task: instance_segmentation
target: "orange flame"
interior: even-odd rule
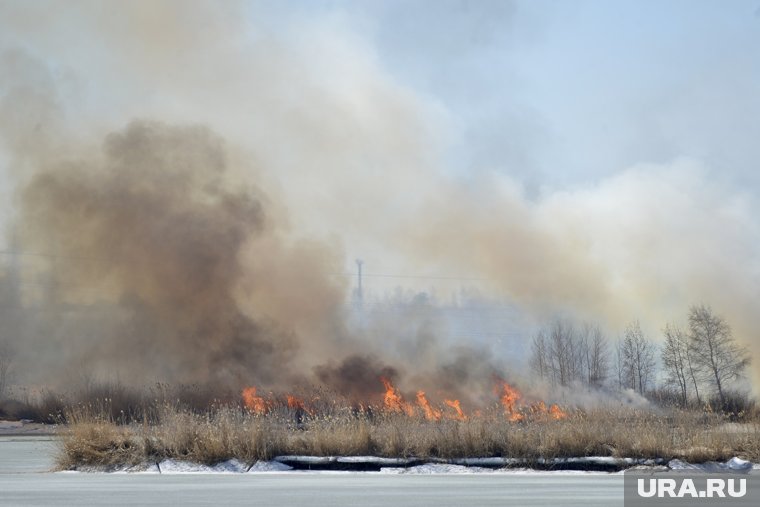
[[[530,411],[531,415],[542,417],[547,416],[557,420],[563,419],[567,417],[567,413],[559,406],[556,404],[552,404],[548,409],[544,401],[540,401],[530,406]]]
[[[263,397],[257,396],[257,389],[253,386],[245,387],[242,391],[242,396],[244,405],[250,412],[258,414],[264,414],[267,410],[267,404]]]
[[[567,413],[563,410],[558,406],[558,405],[554,404],[549,408],[549,413],[554,419],[558,420],[563,419],[567,417]]]
[[[467,418],[460,406],[460,401],[456,399],[454,400],[449,400],[447,399],[443,401],[447,406],[451,407],[457,414],[452,418],[454,419],[462,421],[466,420]]]
[[[404,413],[409,416],[414,415],[414,407],[408,403],[404,401],[401,395],[398,391],[387,378],[381,377],[380,379],[386,390],[384,397],[384,405],[387,410],[394,412]]]
[[[442,415],[441,411],[432,407],[426,398],[425,391],[418,391],[416,396],[418,405],[421,407],[427,420],[440,420]]]
[[[295,411],[301,410],[307,413],[312,416],[314,416],[315,412],[314,408],[309,408],[303,399],[291,394],[286,394],[287,405],[289,409],[297,410]]]
[[[532,415],[543,415],[547,413],[548,411],[546,405],[543,401],[540,401],[530,406],[530,411]]]
[[[444,418],[451,420],[465,421],[469,418],[464,412],[458,399],[443,399],[446,408],[432,405],[426,396],[425,391],[419,390],[416,394],[416,403],[407,402],[389,379],[382,377],[380,379],[384,386],[383,406],[386,411],[403,414],[410,417],[422,414],[428,421],[439,421]],[[520,391],[497,376],[494,390],[503,408],[504,417],[512,423],[527,420],[545,420],[550,419],[559,420],[567,418],[568,414],[563,408],[556,404],[547,405],[543,400],[528,405]],[[249,386],[242,389],[242,399],[244,407],[252,414],[261,415],[266,414],[277,405],[271,395],[269,399],[258,395],[256,386]],[[288,409],[306,412],[314,417],[316,409],[302,398],[291,394],[285,394]],[[474,410],[471,415],[477,418],[482,416],[481,410]]]
[[[304,409],[304,405],[303,400],[293,395],[288,394],[286,395],[287,401],[287,406],[292,409]]]
[[[501,389],[497,386],[495,390],[498,395],[500,391],[500,401],[503,407],[505,415],[510,422],[517,422],[523,420],[524,416],[517,407],[517,403],[521,400],[522,396],[518,390],[510,385],[505,380],[499,380]]]

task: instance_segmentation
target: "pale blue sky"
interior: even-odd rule
[[[760,0],[705,1],[693,0],[669,1],[429,0],[326,1],[246,2],[252,27],[261,27],[273,34],[309,25],[335,26],[363,44],[362,53],[374,55],[380,68],[396,83],[437,104],[451,119],[454,130],[444,162],[458,174],[497,168],[526,185],[529,193],[543,186],[553,189],[600,179],[642,162],[667,163],[682,156],[696,159],[734,184],[759,186],[760,125]],[[73,82],[78,103],[99,112],[112,111],[123,116],[138,93],[150,93],[155,85],[149,81],[120,79],[120,62],[130,54],[99,43],[92,24],[81,13],[100,9],[84,8],[39,20],[55,45],[43,50],[37,41],[46,34],[7,26],[8,47],[27,49],[37,58],[48,52],[47,62],[67,79],[57,78],[58,94],[64,94]],[[140,46],[147,60],[160,42],[151,40]],[[51,7],[41,3],[27,13],[28,22]]]
[[[253,17],[271,16],[272,24],[300,18],[334,17],[373,48],[385,70],[399,82],[441,103],[455,119],[462,134],[457,140],[448,160],[457,171],[497,168],[523,181],[529,189],[542,185],[561,186],[598,179],[640,162],[668,162],[679,157],[696,158],[734,183],[759,184],[760,142],[760,16],[760,1],[530,1],[458,1],[294,2],[252,7]]]

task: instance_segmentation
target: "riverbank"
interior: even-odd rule
[[[67,414],[68,425],[59,432],[60,449],[55,461],[60,470],[75,470],[84,467],[123,467],[171,460],[213,465],[235,459],[242,463],[271,460],[278,456],[312,456],[317,458],[371,456],[389,459],[442,460],[448,463],[470,457],[520,460],[519,466],[536,467],[551,460],[599,457],[611,460],[680,460],[691,463],[722,462],[735,457],[754,462],[760,462],[760,426],[756,421],[734,426],[718,415],[693,412],[656,413],[648,411],[600,409],[591,411],[573,411],[560,420],[542,414],[512,422],[497,410],[464,419],[429,420],[424,417],[378,410],[358,410],[347,408],[316,414],[285,408],[258,414],[233,406],[219,406],[199,414],[167,404],[155,408],[143,422],[119,424],[97,412],[81,409]]]

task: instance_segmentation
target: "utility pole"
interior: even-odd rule
[[[356,259],[357,271],[357,290],[356,295],[358,308],[361,309],[363,305],[363,298],[362,275],[362,271],[363,261],[360,259]]]
[[[11,295],[13,299],[12,305],[21,305],[21,280],[20,276],[21,272],[21,264],[19,252],[21,247],[18,238],[17,226],[13,225],[11,235],[10,250],[11,252],[8,266]]]
[[[357,278],[356,287],[353,293],[353,311],[357,324],[360,328],[364,328],[363,296],[362,275],[363,261],[357,258],[355,261],[357,266]]]

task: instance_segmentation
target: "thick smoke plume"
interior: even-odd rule
[[[317,242],[287,242],[282,233],[282,218],[272,214],[267,196],[231,168],[223,141],[204,126],[171,126],[156,121],[134,121],[122,130],[107,134],[102,147],[83,158],[47,163],[35,171],[19,191],[18,240],[25,251],[48,252],[42,276],[48,281],[37,302],[52,316],[37,323],[27,337],[44,356],[67,360],[52,360],[41,376],[50,380],[66,375],[74,364],[102,377],[116,372],[125,382],[145,379],[235,387],[251,383],[282,390],[301,384],[318,384],[353,401],[377,400],[382,378],[426,389],[429,393],[481,404],[491,378],[501,371],[485,351],[464,347],[446,348],[436,337],[444,332],[425,306],[407,308],[402,322],[385,323],[383,329],[355,329],[350,335],[344,323],[344,287],[326,274],[339,267],[340,255]],[[96,320],[78,315],[65,317],[66,309],[100,313]],[[397,350],[380,352],[379,336]]]
[[[95,330],[95,343],[84,343],[78,335],[64,337],[69,354],[78,354],[93,365],[121,366],[154,377],[163,369],[163,375],[173,380],[203,382],[228,380],[271,383],[289,364],[298,345],[292,331],[268,322],[264,315],[247,314],[239,303],[239,291],[256,291],[257,287],[240,283],[247,278],[256,278],[255,268],[241,264],[246,247],[249,255],[277,255],[277,249],[268,246],[261,251],[257,243],[273,237],[274,220],[268,217],[262,198],[255,189],[230,181],[228,163],[222,141],[203,127],[172,127],[156,122],[133,122],[124,130],[107,135],[102,153],[89,159],[67,162],[35,174],[21,193],[22,243],[28,250],[53,252],[50,276],[54,292],[47,295],[57,304],[87,304],[81,286],[121,308],[120,318]]]
[[[689,305],[704,301],[729,320],[737,338],[760,355],[756,335],[760,248],[756,199],[721,181],[710,167],[689,158],[622,169],[615,177],[563,190],[547,186],[530,196],[509,174],[480,171],[452,176],[448,147],[462,133],[444,103],[404,87],[386,72],[373,47],[339,16],[288,19],[273,25],[271,11],[257,4],[135,1],[103,9],[100,2],[73,2],[62,16],[50,16],[54,3],[0,2],[0,154],[9,248],[24,251],[18,312],[2,309],[3,321],[13,322],[13,339],[27,382],[50,382],[85,368],[131,381],[151,380],[265,384],[273,387],[316,382],[353,397],[381,387],[364,385],[380,374],[398,379],[403,389],[470,393],[498,373],[505,375],[512,351],[446,344],[441,324],[420,313],[354,330],[345,317],[347,299],[346,258],[372,256],[385,272],[475,278],[489,296],[505,299],[538,323],[559,314],[599,323],[613,337],[634,319],[656,340],[666,322],[683,323]],[[760,381],[760,360],[754,361],[755,377]],[[532,328],[518,338],[527,343]]]
[[[398,378],[399,374],[396,368],[380,363],[378,359],[371,356],[351,355],[338,363],[332,362],[316,366],[314,370],[317,380],[324,386],[353,400],[367,400],[377,393],[378,379],[385,378],[395,382]]]

